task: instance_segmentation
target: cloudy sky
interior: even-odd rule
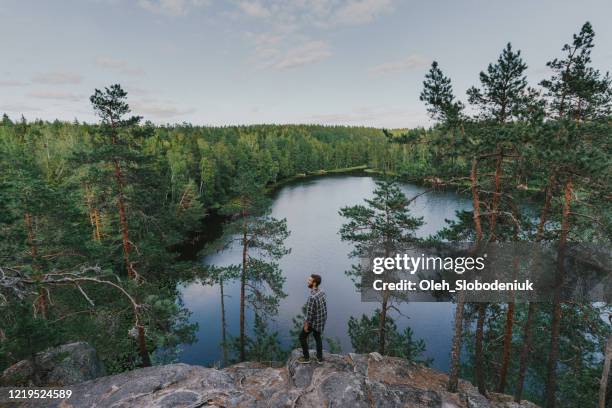
[[[478,72],[496,58],[507,41],[522,50],[529,67],[529,79],[534,84],[547,75],[545,62],[561,54],[560,48],[589,19],[597,32],[594,64],[603,71],[612,68],[612,0],[599,0],[271,0],[0,0],[0,110],[12,117],[95,121],[88,99],[94,89],[120,82],[128,92],[133,112],[157,123],[188,122],[213,125],[257,123],[311,123],[406,127],[429,124],[424,108],[418,99],[423,77],[434,58],[454,81],[456,94],[465,99],[465,90],[478,81]]]

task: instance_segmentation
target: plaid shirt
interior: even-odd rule
[[[327,315],[326,296],[324,292],[318,289],[313,289],[307,301],[306,308],[306,320],[308,323],[310,328],[318,332],[322,332],[326,322]]]

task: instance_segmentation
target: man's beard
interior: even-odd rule
[[[307,283],[308,288],[312,289],[314,286],[314,284],[313,283],[309,283],[308,285]]]

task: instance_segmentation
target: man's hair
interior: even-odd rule
[[[322,279],[320,275],[316,274],[311,274],[311,277],[318,287],[320,286]]]

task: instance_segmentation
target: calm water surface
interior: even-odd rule
[[[363,198],[371,198],[375,183],[370,176],[339,175],[306,179],[283,186],[273,196],[272,216],[286,219],[291,234],[286,243],[292,252],[279,262],[286,278],[284,289],[288,296],[281,301],[278,315],[270,325],[272,330],[278,331],[285,346],[290,344],[289,332],[293,317],[300,312],[308,294],[304,281],[312,273],[319,273],[323,278],[322,288],[328,294],[328,319],[324,335],[340,339],[343,353],[351,351],[350,339],[347,333],[347,323],[350,316],[360,316],[364,313],[371,314],[378,303],[363,303],[350,278],[343,273],[356,261],[349,258],[350,244],[341,241],[338,232],[344,220],[338,213],[340,207],[363,203]],[[221,360],[220,295],[218,286],[203,286],[197,282],[182,287],[183,302],[192,313],[191,321],[199,324],[196,344],[184,346],[179,361],[191,364],[210,365]],[[400,304],[403,316],[391,312],[400,330],[407,326],[412,328],[415,338],[424,339],[427,348],[425,355],[434,359],[433,366],[441,370],[448,370],[454,308],[450,303],[416,303]],[[452,192],[430,192],[418,198],[410,207],[413,215],[423,217],[425,223],[417,233],[421,236],[429,236],[444,227],[446,219],[455,219],[455,211],[472,208],[469,199]],[[226,317],[228,333],[237,335],[239,331],[239,287],[237,282],[226,285]],[[206,256],[202,261],[207,264],[225,265],[241,263],[241,249],[236,245],[221,253]],[[423,187],[402,183],[402,189],[408,198],[424,191]]]

